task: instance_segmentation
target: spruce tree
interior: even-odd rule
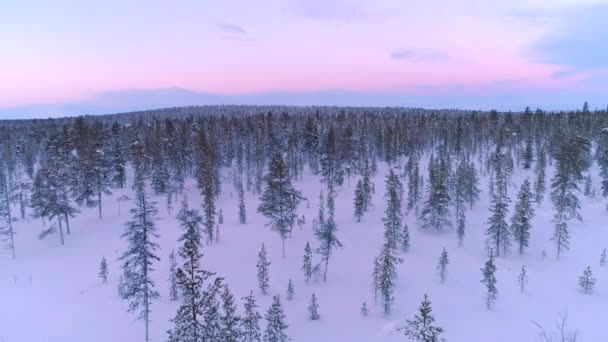
[[[302,270],[304,274],[306,284],[309,284],[311,280],[313,274],[312,259],[312,251],[309,242],[307,242],[305,246],[303,260]]]
[[[394,302],[394,287],[396,282],[397,274],[396,270],[397,264],[401,262],[401,259],[396,256],[394,249],[385,243],[378,258],[377,284],[384,313],[386,315],[390,314],[392,306]]]
[[[217,184],[216,169],[215,152],[207,137],[204,129],[200,129],[198,139],[198,150],[197,167],[195,176],[203,199],[202,203],[203,211],[205,232],[207,236],[207,244],[213,243],[214,239],[214,233],[216,214],[216,207],[215,203],[216,197],[216,189],[220,186]]]
[[[524,248],[528,246],[530,237],[531,221],[534,216],[534,209],[532,205],[532,195],[529,181],[526,179],[523,183],[517,196],[517,201],[515,205],[514,213],[511,221],[511,229],[514,240],[517,242],[518,246],[519,254],[523,254]]]
[[[329,261],[334,249],[342,247],[342,243],[338,240],[336,235],[337,227],[334,218],[334,213],[335,209],[333,196],[328,196],[328,204],[329,214],[327,219],[323,220],[323,223],[315,229],[315,235],[319,241],[320,245],[317,249],[317,253],[321,256],[321,261],[324,265],[323,277],[323,281],[326,281]]]
[[[290,340],[286,334],[286,330],[289,326],[286,322],[286,317],[283,310],[280,299],[278,295],[273,297],[273,301],[266,314],[265,317],[267,324],[264,334],[263,338],[264,342],[286,342]]]
[[[542,203],[546,189],[546,153],[543,148],[539,153],[538,160],[536,164],[536,177],[534,185],[535,198],[534,199],[538,206]]]
[[[361,307],[360,312],[363,317],[367,317],[369,314],[369,310],[366,303],[364,302],[363,302]]]
[[[239,193],[238,191],[239,199],[239,223],[242,224],[247,224],[246,206],[245,207],[244,192],[242,182],[240,182]]]
[[[439,232],[444,231],[452,227],[450,220],[450,206],[451,199],[449,193],[449,176],[450,172],[444,150],[446,149],[442,147],[439,150],[439,158],[435,159],[432,155],[429,164],[429,182],[427,186],[427,198],[424,204],[420,217],[421,223],[421,227],[426,230]]]
[[[462,247],[465,236],[465,224],[466,224],[465,220],[465,215],[464,211],[461,211],[458,218],[457,225],[457,233],[458,243],[459,247]]]
[[[257,270],[258,284],[262,294],[266,295],[269,285],[269,267],[271,263],[267,259],[267,252],[263,243],[261,249],[258,255]]]
[[[243,342],[262,342],[262,336],[259,324],[259,322],[262,317],[257,310],[258,308],[252,291],[248,296],[243,298],[244,302],[244,313],[242,319],[240,320],[241,340]]]
[[[123,262],[123,272],[125,284],[124,289],[124,299],[129,301],[129,312],[139,311],[139,317],[145,321],[145,341],[149,341],[148,333],[150,306],[151,302],[159,297],[159,293],[154,289],[155,285],[151,275],[153,263],[161,260],[155,253],[159,246],[154,241],[158,236],[154,219],[157,211],[154,202],[149,201],[145,191],[145,182],[143,172],[143,147],[136,136],[132,145],[133,165],[135,173],[133,188],[136,194],[135,203],[135,208],[131,209],[132,219],[126,223],[124,232],[122,236],[130,245],[120,258]]]
[[[240,324],[241,319],[236,312],[237,307],[233,296],[229,290],[228,286],[224,285],[221,295],[223,312],[220,318],[221,332],[219,342],[240,342],[242,334]]]
[[[404,252],[408,252],[410,247],[410,238],[409,229],[407,224],[404,224],[401,233],[401,250]]]
[[[14,236],[15,234],[13,224],[16,220],[11,213],[10,199],[11,195],[11,190],[8,183],[8,180],[3,169],[1,159],[0,162],[0,239],[6,248],[11,250],[12,259],[16,259],[15,246],[15,240]]]
[[[292,300],[294,296],[295,292],[294,293],[294,288],[293,283],[291,279],[289,279],[287,289],[287,300]]]
[[[265,177],[266,184],[264,191],[261,196],[258,211],[269,219],[268,226],[279,234],[282,242],[282,253],[284,259],[285,257],[285,240],[288,236],[293,228],[293,224],[297,217],[297,209],[302,199],[301,193],[293,188],[287,167],[280,153],[275,153],[269,165],[268,173]]]
[[[525,266],[526,265],[522,265],[521,271],[518,277],[518,283],[520,288],[520,292],[523,293],[528,282],[528,278],[527,273]]]
[[[600,259],[600,267],[602,267],[606,266],[608,260],[607,259],[607,250],[605,249],[603,249]]]
[[[105,258],[105,257],[102,257],[100,264],[98,276],[101,280],[103,284],[107,284],[108,268],[107,262]]]
[[[316,320],[320,319],[320,314],[318,313],[319,307],[318,303],[317,302],[317,298],[314,292],[313,293],[311,297],[310,303],[308,307],[308,316],[310,320]]]
[[[485,301],[487,309],[491,309],[497,297],[498,291],[496,287],[497,280],[495,276],[496,268],[494,261],[494,257],[492,253],[489,260],[485,264],[484,268],[481,269],[483,276],[481,281],[486,287],[486,292]]]
[[[404,333],[410,340],[417,342],[440,342],[446,340],[440,336],[443,332],[443,328],[435,326],[434,323],[435,319],[432,313],[431,303],[426,293],[419,309],[419,313],[414,315],[414,320],[406,320],[406,325],[398,329]]]
[[[390,248],[396,249],[399,241],[402,240],[402,228],[403,216],[401,210],[403,191],[403,187],[398,177],[391,168],[386,178],[386,192],[385,197],[387,201],[387,206],[383,220],[385,228],[385,240]]]
[[[582,291],[586,294],[588,294],[592,293],[595,287],[596,283],[596,279],[593,277],[592,272],[590,266],[589,266],[584,270],[583,275],[579,277],[579,287],[580,285]]]
[[[360,179],[357,183],[355,191],[354,206],[354,213],[357,220],[357,222],[361,222],[361,219],[365,212],[365,194],[363,188],[363,184],[361,180]]]
[[[437,274],[439,275],[440,281],[442,284],[446,282],[447,276],[447,267],[449,263],[448,254],[444,247],[443,250],[439,259],[438,262],[436,269],[437,269]]]
[[[487,222],[488,226],[486,233],[489,239],[494,245],[494,249],[498,257],[502,249],[504,255],[509,254],[511,243],[511,232],[506,221],[510,200],[507,194],[507,184],[509,173],[509,168],[507,164],[507,154],[501,151],[495,155],[494,159],[495,177],[495,190],[492,195],[490,209],[491,215]]]
[[[169,271],[169,299],[172,301],[176,301],[178,298],[178,287],[176,274],[177,268],[177,262],[176,262],[174,250],[173,249],[169,255],[169,262],[170,266]]]

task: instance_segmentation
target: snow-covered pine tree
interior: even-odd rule
[[[178,287],[176,274],[177,268],[177,264],[174,251],[173,249],[169,255],[169,266],[170,264],[169,273],[169,299],[172,301],[176,301],[178,298]]]
[[[260,251],[258,254],[258,260],[256,265],[257,269],[258,285],[263,295],[267,294],[269,285],[269,267],[272,263],[267,260],[267,252],[263,243]]]
[[[444,231],[452,227],[450,220],[450,205],[451,199],[449,193],[449,179],[450,171],[447,162],[445,147],[441,146],[439,149],[439,156],[436,160],[432,154],[429,163],[429,181],[427,187],[427,197],[420,215],[421,227],[424,229],[439,232]]]
[[[536,165],[536,178],[534,184],[534,195],[535,195],[534,199],[538,206],[542,203],[546,189],[546,168],[547,158],[546,153],[543,147],[538,153],[538,159]]]
[[[307,242],[304,249],[303,263],[302,268],[301,268],[304,274],[306,284],[309,284],[311,280],[313,274],[312,257],[312,250],[310,246],[309,242]]]
[[[223,224],[224,222],[224,218],[222,209],[220,209],[218,215],[218,224]]]
[[[401,233],[401,241],[400,246],[401,244],[401,250],[404,252],[408,252],[410,247],[410,238],[409,229],[407,224],[404,224]]]
[[[408,198],[407,207],[408,211],[418,207],[418,203],[422,196],[422,192],[421,190],[419,166],[417,158],[415,156],[411,156],[408,161],[407,167],[408,177]]]
[[[337,228],[334,217],[335,206],[333,196],[328,196],[328,203],[329,214],[327,218],[323,220],[323,224],[318,226],[314,233],[320,244],[316,251],[321,257],[321,261],[324,265],[323,276],[323,281],[326,281],[329,260],[335,248],[342,247],[342,243],[336,237]]]
[[[525,265],[522,265],[522,267],[519,275],[518,276],[518,283],[520,288],[520,292],[523,293],[524,293],[526,285],[527,285],[528,281],[527,271],[526,270]]]
[[[385,210],[385,217],[382,219],[385,227],[385,241],[390,248],[396,249],[399,241],[402,240],[401,236],[402,230],[403,216],[401,210],[403,191],[403,187],[396,173],[391,169],[386,178],[386,190],[385,197],[387,201],[387,207]]]
[[[135,175],[133,188],[136,194],[135,201],[135,208],[131,209],[132,219],[126,223],[122,237],[126,239],[129,245],[119,260],[123,261],[123,272],[125,284],[124,289],[124,299],[129,301],[129,312],[139,310],[139,317],[145,321],[145,342],[149,341],[149,315],[151,302],[159,297],[159,293],[154,288],[155,284],[151,276],[153,263],[161,260],[155,253],[159,246],[154,240],[158,237],[154,220],[156,213],[155,203],[149,200],[145,192],[145,182],[143,170],[143,146],[136,135],[132,145],[133,166]]]
[[[432,314],[432,310],[431,303],[426,294],[418,310],[418,314],[414,314],[414,319],[410,320],[406,320],[406,325],[398,329],[404,333],[411,341],[420,342],[441,342],[446,340],[440,336],[443,332],[443,328],[434,325],[435,318]]]
[[[602,192],[602,197],[608,197],[608,127],[606,127],[601,130],[600,137],[597,148],[597,163],[599,167],[600,171],[600,175],[602,178],[601,186]]]
[[[239,223],[242,224],[246,224],[247,220],[246,207],[244,197],[244,191],[242,181],[239,184],[238,194],[239,198]]]
[[[592,183],[592,179],[590,174],[589,174],[585,177],[584,190],[584,195],[589,198],[593,198],[594,196],[593,186]]]
[[[242,334],[240,324],[241,319],[236,312],[237,307],[233,296],[229,290],[228,286],[224,285],[221,295],[222,303],[222,313],[220,320],[221,329],[219,342],[240,342]]]
[[[324,140],[320,148],[320,158],[322,181],[328,185],[328,197],[333,197],[335,188],[343,184],[344,174],[343,166],[341,162],[340,153],[334,126],[331,125],[328,130]]]
[[[266,314],[265,317],[267,324],[264,334],[263,338],[264,342],[285,342],[289,341],[288,335],[287,337],[286,333],[286,329],[290,326],[286,323],[286,317],[284,313],[280,299],[278,295],[273,296],[273,301]]]
[[[605,249],[603,249],[600,259],[600,267],[602,267],[606,266],[607,262],[608,262],[607,257],[607,250]]]
[[[365,194],[363,188],[363,184],[361,180],[361,178],[357,183],[355,190],[354,207],[354,213],[357,220],[357,222],[361,222],[361,219],[364,214],[366,209],[365,200]]]
[[[481,282],[486,286],[486,290],[485,303],[487,309],[491,309],[497,297],[498,291],[496,287],[497,280],[495,276],[496,268],[494,261],[494,257],[492,252],[489,259],[485,264],[485,266],[481,269],[483,276]]]
[[[465,236],[465,232],[466,224],[465,220],[466,220],[464,211],[461,211],[458,218],[457,225],[457,233],[458,243],[459,247],[462,247]]]
[[[101,280],[103,284],[107,284],[108,268],[107,262],[105,258],[106,257],[102,257],[102,259],[100,263],[98,276]]]
[[[266,184],[263,192],[260,198],[260,203],[257,211],[269,219],[268,226],[279,234],[282,242],[282,254],[285,259],[285,240],[288,236],[297,217],[297,209],[302,199],[301,193],[293,187],[289,176],[287,167],[280,152],[275,152],[268,167],[268,173],[265,177]]]
[[[440,281],[442,284],[446,282],[447,276],[447,267],[449,263],[448,253],[444,247],[443,250],[439,259],[438,262],[436,269],[440,279]]]
[[[244,311],[243,316],[240,322],[241,336],[241,342],[262,342],[262,336],[259,324],[259,322],[262,317],[257,310],[258,308],[252,291],[248,296],[243,298],[244,302]]]
[[[583,274],[579,277],[579,287],[580,285],[582,291],[586,294],[588,294],[592,293],[595,287],[596,283],[596,279],[593,277],[592,272],[590,266],[589,266],[584,270]]]
[[[361,307],[360,312],[363,317],[367,317],[369,314],[369,310],[367,305],[366,302],[363,302]]]
[[[14,237],[15,233],[13,227],[13,223],[16,219],[12,217],[10,203],[11,192],[8,183],[8,179],[5,175],[4,168],[0,159],[0,240],[3,243],[4,247],[11,250],[12,258],[16,258]]]
[[[488,226],[486,233],[490,241],[494,246],[494,250],[499,257],[501,250],[505,256],[509,253],[511,244],[511,232],[506,221],[507,217],[510,200],[507,194],[507,184],[510,173],[508,163],[508,157],[505,152],[498,148],[494,157],[495,185],[495,189],[492,195],[490,209],[491,215],[487,222]]]
[[[203,210],[205,232],[207,236],[207,244],[213,243],[214,239],[214,233],[216,213],[215,201],[216,199],[216,190],[219,184],[216,184],[217,179],[215,176],[216,171],[215,152],[212,146],[209,142],[204,129],[199,129],[198,140],[197,146],[198,150],[197,167],[195,175],[203,200],[202,204]]]
[[[320,319],[320,315],[318,311],[319,310],[319,306],[317,302],[317,298],[314,292],[313,291],[311,298],[310,303],[308,307],[308,316],[310,320],[316,320]]]
[[[209,285],[203,295],[201,303],[203,316],[202,323],[202,331],[203,341],[220,341],[222,334],[220,303],[218,298],[223,287],[223,279],[220,277],[216,277],[213,283]]]
[[[377,280],[378,292],[379,292],[384,314],[389,315],[391,311],[392,305],[394,302],[394,287],[396,282],[397,274],[396,270],[397,264],[401,262],[401,259],[395,255],[395,250],[389,244],[385,243],[378,258],[378,267]]]
[[[293,283],[291,279],[289,279],[287,289],[287,300],[292,300],[295,294],[294,287]]]
[[[517,200],[511,222],[511,229],[514,240],[517,242],[518,246],[519,254],[523,254],[524,248],[528,246],[530,237],[531,221],[534,216],[534,209],[532,205],[533,198],[532,197],[532,193],[530,187],[530,182],[526,179],[522,184],[519,192],[517,196]]]

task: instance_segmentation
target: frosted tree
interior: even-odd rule
[[[520,292],[523,293],[524,293],[526,285],[527,285],[528,281],[527,271],[526,270],[525,265],[522,265],[522,267],[519,275],[518,276],[518,283],[520,288]]]
[[[341,162],[339,146],[334,126],[332,124],[328,129],[323,142],[320,146],[320,160],[322,181],[327,184],[329,197],[333,197],[335,188],[342,185],[344,178],[344,169]]]
[[[13,222],[17,220],[13,217],[12,217],[10,204],[11,190],[10,188],[2,166],[2,162],[0,160],[0,240],[7,249],[10,249],[13,259],[16,259],[14,233]]]
[[[295,291],[293,287],[293,283],[290,278],[289,281],[287,283],[287,300],[292,300],[294,295],[295,295]]]
[[[581,289],[585,294],[589,294],[592,293],[595,287],[596,283],[596,279],[593,277],[592,272],[590,266],[588,266],[584,271],[582,275],[579,278],[579,282],[578,282]]]
[[[407,224],[404,224],[401,233],[401,241],[400,246],[401,244],[401,250],[404,252],[408,252],[410,247],[410,238],[409,229]]]
[[[221,331],[219,341],[224,342],[237,342],[241,341],[241,336],[242,334],[240,324],[241,319],[236,312],[237,307],[233,296],[229,290],[228,286],[224,285],[221,295],[222,303],[222,314],[220,318]]]
[[[132,145],[133,165],[135,176],[133,188],[136,194],[135,201],[135,208],[131,209],[132,219],[125,224],[126,229],[122,236],[128,243],[127,249],[120,258],[123,263],[123,272],[125,284],[124,289],[124,299],[129,302],[128,312],[139,311],[139,318],[145,321],[145,341],[149,341],[149,318],[151,302],[159,297],[159,293],[154,289],[155,285],[151,275],[153,263],[161,260],[155,253],[159,246],[154,240],[158,237],[154,219],[157,212],[154,202],[149,201],[145,192],[145,182],[143,172],[143,164],[144,158],[143,147],[136,136]]]
[[[329,261],[334,249],[342,247],[342,243],[338,239],[336,235],[337,229],[334,217],[334,213],[335,209],[333,196],[328,196],[328,204],[329,214],[322,224],[318,226],[314,233],[318,240],[320,245],[317,249],[317,253],[321,256],[321,261],[324,265],[323,276],[323,281],[326,281]]]
[[[280,153],[275,153],[273,156],[268,168],[268,173],[265,177],[266,184],[263,192],[260,198],[260,203],[258,207],[258,212],[270,219],[266,226],[270,226],[272,230],[278,233],[282,242],[282,254],[285,259],[285,240],[291,232],[293,224],[297,217],[297,209],[302,199],[301,193],[294,189],[289,176],[288,169]]]
[[[286,319],[279,296],[278,295],[273,297],[273,301],[266,314],[265,317],[267,324],[264,334],[263,338],[264,342],[286,342],[290,340],[286,334],[286,329],[290,326],[286,323]]]
[[[607,262],[607,250],[605,249],[603,249],[600,259],[600,267],[602,267],[606,266]]]
[[[107,283],[108,271],[108,266],[105,257],[102,257],[102,259],[100,263],[98,276],[101,280],[103,284],[106,284]]]
[[[440,336],[443,332],[443,328],[434,325],[435,318],[432,314],[432,310],[431,303],[426,293],[417,313],[412,320],[406,320],[406,325],[398,329],[404,333],[411,341],[420,342],[441,342],[446,340]]]
[[[223,224],[224,222],[224,218],[222,209],[220,209],[218,215],[218,224]]]
[[[363,188],[363,184],[361,180],[360,179],[357,183],[355,190],[354,207],[354,213],[357,220],[357,222],[361,222],[361,218],[362,218],[366,210],[365,195]]]
[[[510,173],[507,160],[508,160],[507,154],[501,151],[496,154],[494,158],[495,178],[495,190],[492,194],[490,209],[491,215],[487,222],[488,226],[486,234],[493,245],[497,256],[500,256],[501,249],[505,256],[509,253],[511,244],[511,232],[506,221],[507,217],[510,200],[507,194],[507,184]]]
[[[178,298],[178,289],[176,273],[177,269],[177,264],[174,251],[173,249],[169,255],[169,266],[170,264],[169,272],[169,299],[172,301],[176,301]]]
[[[395,249],[397,248],[398,243],[401,239],[403,216],[401,210],[403,191],[403,187],[398,177],[391,168],[386,178],[386,190],[385,197],[387,201],[387,207],[385,211],[385,215],[382,219],[385,227],[385,240],[389,247]]]
[[[304,249],[303,263],[301,268],[304,274],[306,284],[309,284],[313,275],[312,256],[312,251],[309,242],[307,242]]]
[[[524,248],[528,246],[530,237],[531,221],[534,216],[534,209],[532,205],[533,200],[529,181],[526,179],[523,183],[517,196],[517,201],[515,205],[514,213],[511,222],[511,229],[514,240],[517,242],[518,246],[519,254],[523,254]]]
[[[263,295],[267,294],[269,286],[269,267],[272,263],[267,260],[267,252],[263,243],[261,249],[258,255],[258,260],[256,265],[257,269],[258,285]]]
[[[466,224],[465,220],[466,220],[464,211],[461,211],[458,217],[457,226],[457,233],[458,243],[459,247],[462,247],[465,236],[465,232]]]
[[[481,269],[483,276],[481,281],[486,287],[486,292],[485,301],[487,309],[491,309],[497,297],[498,291],[496,287],[497,280],[495,276],[496,268],[494,262],[494,258],[492,253],[489,260],[485,263],[485,267]]]
[[[546,167],[547,159],[545,151],[543,147],[538,153],[538,159],[536,165],[536,178],[534,184],[534,200],[539,207],[543,200],[546,189]]]
[[[451,200],[449,192],[449,184],[448,184],[450,172],[445,151],[445,147],[439,147],[439,158],[435,159],[432,155],[429,164],[429,182],[427,186],[427,197],[420,215],[421,227],[426,230],[441,232],[446,230],[452,227],[450,220],[450,204]]]
[[[361,306],[360,312],[363,317],[367,317],[369,314],[369,310],[367,305],[364,301]]]
[[[408,178],[408,190],[407,207],[408,211],[418,207],[418,203],[422,196],[419,167],[418,160],[413,156],[409,158],[407,166]]]
[[[438,262],[436,269],[437,269],[437,273],[439,277],[442,284],[445,283],[447,276],[447,267],[449,264],[448,254],[444,247],[443,250],[439,259]]]
[[[239,223],[242,224],[246,224],[247,220],[246,207],[245,203],[243,186],[241,180],[238,193],[239,199]]]
[[[207,243],[213,243],[214,239],[214,233],[216,214],[216,193],[219,186],[216,174],[217,170],[216,159],[216,153],[206,134],[204,128],[198,131],[197,152],[197,167],[195,171],[195,177],[197,181],[199,189],[203,198],[202,204],[204,220],[204,229],[207,236]]]
[[[250,292],[249,296],[243,298],[244,302],[244,313],[242,318],[240,322],[241,338],[241,342],[262,342],[262,336],[259,324],[259,322],[262,317],[257,310],[258,309],[253,292]]]
[[[314,292],[313,291],[311,298],[310,303],[308,307],[308,316],[310,320],[316,320],[320,319],[320,315],[318,311],[319,310],[319,306],[317,302],[317,298]]]
[[[385,243],[378,258],[377,282],[378,292],[379,292],[384,314],[386,315],[390,314],[392,306],[394,302],[394,287],[396,282],[397,274],[396,270],[397,264],[401,262],[401,259],[396,256],[394,249]]]

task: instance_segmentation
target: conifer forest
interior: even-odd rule
[[[46,119],[0,120],[0,341],[282,342],[287,341],[497,341],[608,342],[608,331],[602,325],[608,303],[608,109],[590,109],[586,102],[576,111],[552,112],[528,108],[520,112],[429,110],[415,108],[247,106],[240,105],[179,107],[139,112]]]

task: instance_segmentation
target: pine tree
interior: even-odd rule
[[[0,239],[6,248],[11,250],[12,258],[16,259],[15,247],[15,243],[13,223],[17,220],[12,216],[10,203],[11,191],[8,182],[8,180],[4,173],[2,162],[0,161]]]
[[[534,184],[535,196],[535,201],[539,207],[543,200],[546,189],[546,153],[543,148],[538,154],[538,160],[536,164],[536,170],[537,176]]]
[[[308,309],[309,319],[314,321],[320,319],[320,316],[318,312],[319,306],[317,302],[317,298],[314,292],[313,291]]]
[[[443,250],[438,262],[436,269],[437,269],[439,277],[440,277],[440,281],[442,284],[446,282],[445,281],[447,277],[447,267],[449,263],[448,254],[444,247]]]
[[[401,259],[396,256],[393,248],[385,243],[378,258],[377,284],[384,313],[386,315],[390,314],[392,306],[394,302],[394,288],[397,276],[396,268],[397,264],[401,262]]]
[[[361,222],[361,219],[365,212],[365,194],[363,188],[363,184],[361,180],[360,179],[357,183],[355,191],[354,206],[354,211],[357,222]]]
[[[176,262],[174,250],[173,249],[169,255],[169,262],[170,266],[169,271],[169,299],[172,301],[176,301],[178,298],[178,289],[176,273],[177,267],[177,262]]]
[[[596,283],[596,279],[593,277],[592,272],[590,266],[588,266],[584,271],[582,276],[579,277],[579,287],[580,285],[582,291],[586,294],[588,294],[592,293],[595,287]]]
[[[429,183],[427,186],[427,198],[424,204],[420,217],[421,223],[421,227],[426,230],[430,230],[439,232],[444,231],[452,227],[450,220],[450,205],[451,199],[449,193],[449,186],[448,182],[450,173],[445,154],[445,148],[440,147],[440,156],[436,160],[432,155],[429,164]]]
[[[495,277],[496,267],[494,263],[494,258],[492,253],[489,260],[485,263],[485,267],[481,269],[484,278],[480,281],[486,286],[486,294],[485,301],[487,309],[491,309],[497,297],[498,291],[496,287],[497,281]]]
[[[103,284],[107,284],[108,268],[107,262],[105,258],[105,257],[102,257],[100,264],[98,276],[101,280]]]
[[[123,262],[123,272],[125,284],[124,299],[129,301],[129,312],[139,310],[139,317],[145,321],[145,341],[149,341],[148,331],[150,307],[151,302],[159,297],[159,293],[154,288],[154,282],[151,277],[152,266],[155,261],[161,261],[155,253],[159,246],[152,240],[158,237],[154,220],[156,213],[155,203],[148,200],[144,187],[145,183],[143,172],[143,147],[136,136],[132,145],[133,165],[135,173],[133,188],[136,194],[135,208],[131,209],[132,219],[126,223],[126,229],[122,236],[130,245],[120,258]]]
[[[458,243],[459,247],[462,247],[465,236],[465,215],[464,211],[461,211],[458,218],[457,225],[457,231]]]
[[[411,210],[415,208],[417,209],[418,203],[422,196],[421,192],[420,175],[418,161],[414,157],[410,157],[408,161],[408,198],[407,209]]]
[[[242,182],[240,182],[239,193],[238,192],[239,198],[239,223],[242,224],[247,224],[246,206],[245,207],[244,192]]]
[[[267,252],[265,248],[264,244],[262,244],[262,248],[258,254],[257,270],[258,284],[262,294],[266,295],[269,285],[269,271],[268,267],[272,264],[267,260]]]
[[[220,277],[216,277],[213,283],[208,286],[204,294],[201,303],[203,316],[202,323],[202,331],[203,341],[220,341],[222,334],[222,327],[220,307],[220,303],[218,297],[223,287],[223,279]]]
[[[432,310],[431,303],[426,293],[419,309],[419,313],[414,315],[414,320],[406,320],[406,325],[398,329],[404,333],[410,340],[418,342],[440,342],[446,340],[440,336],[443,332],[443,328],[434,325],[435,318],[432,314]]]
[[[322,181],[328,185],[328,196],[330,197],[334,196],[334,189],[338,186],[342,185],[344,178],[344,172],[341,160],[334,126],[332,124],[329,128],[320,149],[320,157]]]
[[[360,312],[363,317],[367,317],[369,314],[369,310],[366,303],[364,302],[363,301]]]
[[[602,267],[606,266],[607,262],[607,250],[605,249],[603,249],[600,259],[600,267]]]
[[[402,240],[401,231],[403,218],[401,210],[403,191],[403,187],[398,177],[391,168],[386,178],[386,192],[385,197],[387,200],[387,206],[383,220],[385,228],[385,240],[390,248],[396,249],[399,241]]]
[[[233,295],[230,292],[227,285],[225,284],[221,295],[223,312],[220,318],[221,330],[219,342],[240,342],[242,333],[240,326],[241,318],[236,313],[236,309],[237,309]]]
[[[285,257],[285,240],[293,228],[293,224],[297,218],[297,208],[303,198],[300,192],[294,189],[289,176],[287,167],[280,153],[275,153],[269,165],[268,173],[265,178],[266,184],[264,191],[261,196],[258,211],[269,219],[267,226],[278,233],[282,242],[282,253],[284,259]]]
[[[527,139],[523,157],[524,162],[523,167],[525,169],[530,169],[533,161],[533,156],[534,156],[533,152],[532,139]]]
[[[312,251],[309,242],[307,242],[305,246],[303,260],[302,270],[304,274],[306,284],[309,284],[313,274],[312,259]]]
[[[404,252],[408,252],[410,247],[410,238],[409,229],[407,224],[404,224],[403,227],[401,234],[401,250]]]
[[[522,265],[521,271],[518,277],[518,283],[520,287],[520,292],[523,293],[528,282],[528,278],[526,270],[525,265]]]
[[[494,245],[494,250],[499,257],[501,249],[504,255],[509,254],[511,243],[511,232],[506,221],[510,200],[507,194],[507,181],[509,174],[509,168],[507,162],[507,154],[501,151],[496,154],[494,158],[495,178],[495,190],[492,196],[490,209],[491,215],[487,222],[489,226],[486,233],[489,239]]]
[[[334,249],[342,247],[342,243],[338,240],[336,235],[337,227],[334,218],[334,213],[335,209],[334,204],[334,198],[330,195],[328,198],[328,203],[329,215],[317,229],[315,229],[315,235],[319,241],[320,245],[317,249],[317,253],[321,255],[321,261],[324,265],[323,277],[323,281],[326,281],[329,261]]]
[[[253,292],[250,292],[249,296],[243,298],[244,302],[244,313],[242,318],[240,322],[241,334],[241,342],[261,342],[262,338],[261,331],[260,332],[259,322],[262,317],[257,310],[258,306],[257,306]]]
[[[223,224],[224,222],[224,218],[222,209],[220,209],[218,215],[218,224]]]
[[[278,295],[273,297],[273,301],[266,314],[265,317],[267,324],[264,334],[263,342],[285,342],[290,341],[286,334],[286,330],[289,326],[286,322],[286,318],[283,310],[279,296]]]
[[[287,300],[292,300],[294,296],[294,288],[293,283],[291,279],[290,278],[288,282],[287,293]]]
[[[197,181],[203,200],[202,204],[203,210],[205,232],[207,236],[207,243],[211,243],[215,240],[213,235],[215,226],[216,210],[215,204],[216,196],[216,191],[219,186],[217,183],[216,170],[215,152],[207,137],[204,129],[200,129],[198,139],[198,152],[196,176]]]
[[[532,205],[532,195],[529,181],[526,179],[523,183],[517,196],[517,201],[515,205],[514,213],[511,221],[511,229],[514,240],[519,244],[519,255],[523,254],[524,248],[528,246],[530,237],[531,221],[534,216],[534,209]]]

